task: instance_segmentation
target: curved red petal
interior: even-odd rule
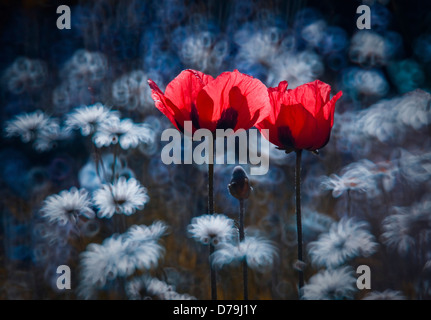
[[[149,79],[149,83],[152,90],[152,96],[157,108],[168,117],[171,122],[180,130],[183,131],[184,125],[184,121],[192,121],[193,125],[193,131],[199,128],[198,116],[196,106],[196,98],[200,90],[213,79],[213,77],[192,69],[188,69],[183,71],[167,85],[164,95],[153,81]]]
[[[221,124],[221,128],[225,128],[229,127],[235,130],[240,129],[248,129],[268,116],[270,111],[270,103],[266,86],[259,80],[236,70],[232,72],[225,72],[220,75],[213,81],[207,84],[199,93],[197,99],[197,105],[200,121],[206,128],[213,130],[214,126],[218,127],[217,123]],[[236,122],[231,116],[235,114]],[[225,115],[229,115],[228,119]]]
[[[279,137],[280,141],[286,145],[286,147],[292,147],[298,149],[309,149],[313,147],[314,142],[317,131],[317,124],[315,119],[311,113],[300,104],[292,104],[288,105],[282,105],[275,125],[280,128],[285,127],[290,129],[287,131],[283,131],[284,136]],[[288,132],[289,136],[285,136]]]
[[[167,99],[163,93],[157,85],[153,80],[149,79],[148,83],[151,89],[151,96],[155,103],[156,108],[160,110],[171,122],[178,130],[183,131],[182,126],[179,126],[179,121],[183,120],[183,116],[180,110],[173,105],[172,102]]]
[[[331,89],[329,85],[319,80],[315,80],[315,81],[301,85],[294,89],[289,91],[289,92],[296,101],[301,104],[315,117],[319,113],[321,108],[329,101],[329,97]]]

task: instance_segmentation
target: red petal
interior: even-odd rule
[[[236,114],[236,125],[232,119],[229,119],[230,126],[235,130],[241,128],[248,129],[268,116],[270,111],[270,104],[266,86],[259,80],[235,70],[232,72],[225,72],[220,75],[213,81],[206,85],[198,95],[197,100],[197,105],[200,123],[205,127],[213,131],[217,126],[218,121],[226,114]],[[226,125],[225,120],[222,124]],[[226,110],[233,109],[229,111]]]
[[[290,139],[294,148],[299,149],[309,149],[313,147],[314,142],[317,131],[317,125],[316,121],[310,112],[301,105],[299,104],[292,104],[288,105],[282,105],[276,123],[275,122],[277,128],[285,127],[289,127],[290,137],[279,137],[280,141],[286,145],[286,147],[291,147],[285,139]]]
[[[294,89],[289,91],[296,101],[301,104],[315,117],[319,113],[321,108],[329,101],[329,97],[331,89],[331,87],[327,84],[316,79],[315,81],[308,83],[302,85]]]
[[[257,124],[256,125],[256,126],[264,137],[266,139],[275,145],[282,149],[285,147],[281,142],[279,139],[278,129],[275,125],[274,122],[271,122],[269,117],[268,117]],[[262,130],[264,129],[268,129],[268,133]]]
[[[315,149],[319,149],[325,146],[329,140],[330,135],[334,120],[335,102],[342,96],[342,92],[340,91],[323,107],[319,113],[316,118],[318,129],[318,133],[315,140],[313,148]]]
[[[200,90],[214,78],[199,71],[189,69],[183,71],[173,80],[168,84],[164,94],[161,91],[153,81],[149,80],[149,83],[152,90],[152,95],[153,99],[156,103],[156,107],[169,118],[169,119],[179,130],[183,131],[184,121],[193,121],[193,131],[199,127],[198,122],[198,117],[196,109],[196,97]]]
[[[155,103],[156,108],[160,110],[171,122],[178,130],[183,131],[182,128],[178,125],[179,123],[177,119],[183,118],[181,111],[177,108],[165,97],[163,93],[157,85],[153,80],[149,79],[148,82],[151,89],[151,96]]]

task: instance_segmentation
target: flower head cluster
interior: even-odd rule
[[[132,178],[127,179],[122,175],[114,184],[105,184],[99,189],[94,192],[93,200],[98,209],[98,216],[101,217],[111,218],[115,214],[119,214],[130,215],[136,212],[136,210],[141,210],[149,200],[146,188],[141,185],[136,179]]]
[[[356,290],[356,279],[353,275],[352,269],[349,267],[343,267],[343,268],[324,270],[312,276],[307,284],[302,289],[302,299],[307,300],[337,300],[352,299]]]
[[[211,261],[212,265],[218,268],[221,268],[226,265],[233,264],[243,261],[247,261],[247,266],[255,270],[260,271],[268,267],[272,266],[277,256],[277,252],[276,248],[272,242],[261,237],[249,236],[238,244],[224,243],[211,255]]]
[[[352,219],[344,218],[333,224],[328,232],[321,234],[317,240],[309,243],[308,247],[312,262],[318,266],[324,266],[328,268],[335,268],[354,258],[359,256],[368,257],[375,253],[378,245],[373,235],[367,230],[368,224],[365,222],[359,222]]]
[[[430,215],[431,203],[430,199],[425,201],[419,202],[409,207],[394,207],[395,213],[385,218],[382,223],[383,232],[381,236],[383,242],[388,248],[396,250],[401,255],[405,256],[424,246],[429,247],[431,240],[431,213]]]
[[[15,94],[20,94],[24,92],[33,92],[42,87],[46,83],[48,71],[46,65],[43,61],[29,58],[25,57],[19,57],[4,71],[3,77],[7,82],[7,89],[11,92]]]
[[[154,132],[147,124],[135,124],[130,118],[122,119],[117,117],[113,117],[101,123],[93,137],[93,141],[98,148],[119,144],[122,149],[127,150],[131,148],[136,148],[140,143],[149,144],[154,140]]]
[[[88,136],[96,131],[99,126],[106,121],[110,121],[119,116],[118,112],[110,110],[100,103],[95,104],[90,106],[85,106],[76,108],[71,112],[69,113],[65,122],[66,130],[79,129],[83,136]]]
[[[53,142],[64,138],[64,134],[61,129],[57,119],[47,116],[44,112],[38,110],[31,113],[25,113],[17,115],[14,119],[8,121],[6,125],[6,136],[8,137],[19,136],[22,142],[27,143],[33,140],[33,145],[37,151],[46,151],[52,148]]]
[[[237,231],[234,225],[234,221],[226,216],[222,214],[208,214],[193,218],[191,223],[188,227],[188,231],[189,235],[197,241],[205,245],[211,244],[214,245],[218,245],[225,242],[231,241],[236,234],[237,236]]]
[[[163,247],[158,242],[162,235],[166,235],[164,231],[166,227],[162,222],[158,222],[153,226],[133,226],[125,233],[121,235],[116,234],[104,240],[102,244],[91,243],[81,255],[81,284],[80,291],[82,296],[88,298],[94,291],[94,289],[100,289],[108,282],[113,280],[118,277],[124,277],[132,275],[137,270],[148,270],[156,266],[164,251]],[[136,237],[135,232],[139,229],[149,231],[146,237]]]
[[[75,224],[80,215],[89,218],[93,218],[95,215],[92,207],[92,203],[88,193],[86,190],[73,187],[68,191],[66,190],[54,195],[49,196],[45,201],[41,209],[42,216],[49,220],[48,221],[62,225],[65,225],[69,222]]]

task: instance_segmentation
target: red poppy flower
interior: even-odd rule
[[[334,117],[335,104],[342,94],[341,90],[330,100],[330,95],[331,87],[327,84],[317,80],[312,82],[304,84],[292,90],[287,88],[287,82],[283,81],[279,83],[278,87],[268,89],[271,105],[271,111],[269,116],[259,123],[255,125],[269,141],[287,152],[302,149],[313,151],[320,149],[328,143],[333,125]],[[268,135],[261,129],[269,129]]]
[[[214,133],[216,129],[232,129],[236,131],[241,128],[247,130],[263,119],[268,116],[270,107],[269,99],[266,86],[260,81],[237,70],[220,74],[216,79],[199,71],[189,69],[183,71],[173,80],[168,84],[164,93],[159,88],[153,80],[148,81],[152,91],[152,97],[155,102],[155,106],[169,119],[178,130],[184,132],[184,121],[191,121],[193,133],[196,129],[205,128]]]

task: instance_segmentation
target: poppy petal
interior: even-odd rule
[[[229,109],[235,110],[237,114],[236,123],[231,122],[229,126],[234,130],[238,130],[239,128],[248,129],[268,116],[270,111],[270,104],[266,86],[259,80],[235,70],[232,72],[225,72],[220,75],[213,81],[207,84],[199,93],[197,99],[197,104],[200,121],[205,127],[214,127],[222,116]],[[229,114],[234,114],[231,110]],[[224,126],[227,122],[223,122]]]

